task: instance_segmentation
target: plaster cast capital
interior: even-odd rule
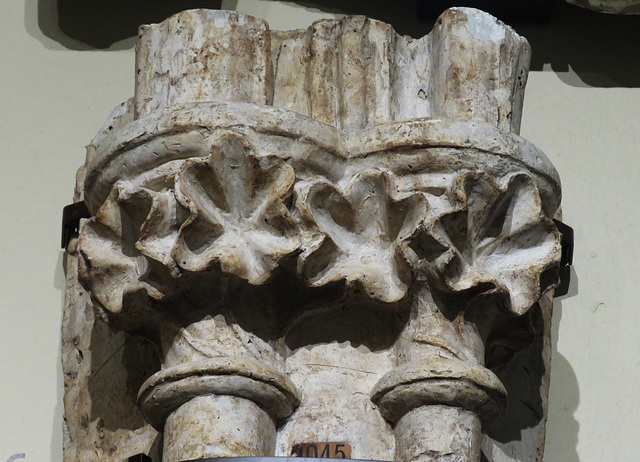
[[[133,415],[150,425],[144,435],[162,431],[164,462],[212,457],[290,455],[296,443],[343,441],[351,445],[353,459],[481,461],[481,443],[493,441],[485,429],[504,412],[507,392],[500,367],[513,358],[539,368],[543,353],[538,341],[549,327],[546,301],[556,282],[561,251],[559,234],[552,220],[560,205],[560,179],[547,156],[518,134],[530,52],[526,40],[488,14],[464,7],[444,12],[429,35],[416,39],[400,36],[387,24],[361,17],[317,21],[304,31],[271,31],[264,21],[232,12],[190,10],[141,29],[136,54],[136,90],[133,98],[117,107],[88,147],[81,192],[92,217],[82,222],[77,247],[77,276],[97,309],[98,319],[87,304],[85,336],[93,346],[109,336],[145,337],[139,358],[149,358],[150,370],[134,367],[136,356],[124,344],[113,356],[127,370],[114,378],[141,391],[137,398],[128,396]],[[107,429],[124,449],[133,440],[142,449],[140,433]],[[106,447],[98,451],[110,462],[123,453]],[[72,402],[88,415],[86,394]],[[71,425],[75,436],[84,422],[77,412]],[[144,370],[146,381],[129,385]],[[512,352],[527,349],[523,359]]]

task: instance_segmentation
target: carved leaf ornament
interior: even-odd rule
[[[143,290],[156,300],[168,295],[183,273],[209,271],[216,266],[255,285],[266,283],[283,257],[298,255],[298,272],[307,285],[316,287],[343,280],[350,286],[358,286],[368,297],[389,303],[404,299],[417,272],[426,270],[443,290],[456,293],[497,292],[508,294],[510,310],[522,314],[536,302],[542,292],[555,284],[555,277],[545,277],[547,270],[552,270],[559,264],[560,240],[554,224],[542,211],[540,195],[532,179],[524,174],[511,175],[502,188],[486,173],[460,173],[449,189],[454,209],[434,218],[423,193],[405,192],[396,198],[394,174],[373,168],[356,174],[343,189],[323,178],[310,181],[295,200],[299,215],[296,219],[287,206],[297,178],[293,168],[277,156],[259,156],[243,136],[227,133],[215,142],[209,157],[185,160],[167,189],[158,192],[120,181],[94,218],[84,226],[81,237],[83,280],[101,304],[110,311],[120,312],[125,293]]]
[[[190,271],[201,271],[210,268],[214,262],[219,262],[222,270],[240,277],[255,285],[266,282],[282,257],[296,252],[300,246],[298,229],[284,202],[291,194],[295,178],[294,169],[276,156],[258,158],[244,139],[234,135],[229,135],[221,139],[214,147],[208,160],[194,159],[187,161],[178,173],[176,179],[176,193],[179,203],[190,211],[190,216],[182,226],[175,247],[171,253],[179,266]]]
[[[172,191],[157,192],[146,188],[133,189],[131,183],[119,182],[97,214],[81,228],[79,247],[82,257],[79,261],[80,278],[85,286],[91,288],[93,297],[110,312],[119,313],[122,309],[123,299],[126,294],[142,290],[155,299],[161,299],[173,289],[173,281],[180,273],[168,252],[176,239],[180,224],[184,219]]]
[[[303,263],[303,272],[310,285],[317,286],[344,279],[349,283],[357,282],[368,296],[386,302],[394,302],[403,298],[406,294],[412,279],[410,258],[407,254],[407,241],[412,238],[425,218],[427,210],[427,200],[419,193],[400,200],[394,200],[391,196],[392,189],[390,175],[376,169],[358,174],[351,182],[345,195],[330,183],[316,183],[309,189],[304,206],[309,217],[326,236],[318,247],[310,253]]]
[[[438,217],[431,229],[432,234],[445,250],[433,261],[433,268],[446,290],[459,293],[485,286],[487,292],[501,292],[509,295],[509,310],[522,315],[537,301],[542,293],[556,285],[558,277],[545,278],[545,272],[555,270],[559,263],[560,253],[560,236],[552,220],[544,215],[538,190],[529,175],[520,174],[510,177],[505,188],[501,189],[492,178],[483,173],[468,173],[456,178],[452,190],[456,204],[455,209]]]

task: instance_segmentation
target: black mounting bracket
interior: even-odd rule
[[[69,205],[63,208],[62,223],[62,229],[61,248],[66,249],[72,237],[78,234],[80,219],[85,218],[90,218],[91,215],[84,201],[80,201]]]
[[[561,235],[561,265],[559,271],[559,276],[560,282],[554,293],[554,297],[562,296],[567,294],[569,290],[571,272],[570,267],[573,263],[574,243],[574,229],[559,220],[553,220]]]

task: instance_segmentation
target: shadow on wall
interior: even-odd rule
[[[544,64],[550,64],[552,71],[565,74],[571,68],[581,79],[564,82],[569,85],[603,87],[640,87],[640,60],[635,59],[637,45],[640,41],[640,15],[632,16],[601,14],[567,4],[564,0],[548,0],[552,2],[549,23],[520,23],[507,20],[518,32],[528,38],[533,48],[532,70],[543,70]],[[71,50],[106,49],[114,50],[132,47],[140,24],[158,22],[179,11],[191,8],[221,8],[222,0],[111,0],[107,2],[96,0],[27,0],[27,4],[37,1],[37,27],[41,33]],[[388,0],[374,0],[345,2],[341,0],[317,0],[308,2],[294,1],[302,8],[314,8],[333,13],[360,14],[391,23],[399,33],[419,37],[429,32],[433,25],[433,21],[418,19],[418,0],[398,2],[390,9]],[[479,0],[460,0],[449,2],[453,5],[477,5]],[[36,19],[26,17],[28,31]],[[237,3],[227,1],[227,6]]]
[[[549,406],[549,417],[547,425],[545,448],[545,453],[551,461],[580,462],[577,450],[579,431],[579,424],[574,416],[579,403],[579,384],[574,371],[567,359],[558,352],[557,341],[560,322],[562,315],[562,299],[572,296],[571,290],[568,295],[555,300],[552,321],[552,340],[553,344]]]
[[[550,64],[553,71],[559,73],[565,73],[572,69],[584,83],[564,82],[570,85],[600,87],[640,87],[640,62],[637,58],[637,45],[640,41],[640,15],[628,16],[598,13],[568,4],[561,0],[555,0],[549,24],[512,24],[517,31],[528,39],[532,47],[533,53],[531,70],[543,70],[543,64]]]
[[[112,47],[116,43],[137,36],[138,27],[142,24],[157,23],[178,12],[189,9],[198,8],[220,9],[221,0],[55,0],[26,0],[32,2],[37,1],[37,21],[38,27],[44,36],[54,40],[70,50],[109,49],[113,50],[131,48],[135,42],[129,39],[120,46]]]

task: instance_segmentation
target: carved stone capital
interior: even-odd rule
[[[504,408],[507,392],[494,366],[509,357],[492,358],[492,345],[531,334],[521,320],[538,314],[538,300],[555,287],[560,256],[560,236],[552,220],[560,204],[559,176],[545,155],[518,134],[530,50],[526,40],[491,16],[473,9],[455,8],[443,13],[431,34],[416,40],[397,35],[389,25],[361,17],[316,22],[306,30],[277,32],[260,20],[231,12],[191,10],[142,28],[137,52],[136,95],[118,108],[88,148],[83,195],[93,217],[82,224],[78,246],[78,276],[103,318],[115,329],[142,336],[157,347],[161,365],[140,388],[138,403],[147,422],[164,435],[164,462],[209,457],[290,454],[294,444],[321,440],[350,442],[354,459],[440,460],[447,453],[464,462],[479,462],[483,426],[492,423]]]

